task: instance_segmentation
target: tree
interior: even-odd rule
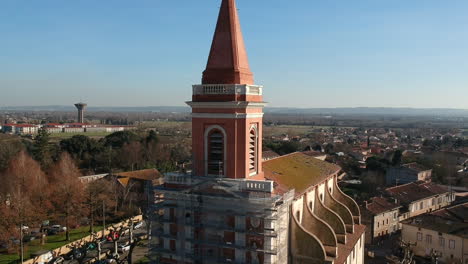
[[[101,215],[103,219],[105,217],[103,212],[104,210],[103,206],[109,210],[116,206],[116,201],[113,199],[112,194],[109,189],[109,184],[107,184],[106,180],[97,180],[99,181],[92,182],[87,185],[85,189],[85,194],[86,198],[85,200],[85,204],[88,210],[88,214],[90,221],[90,232],[94,232],[94,226],[95,220],[97,215]]]
[[[96,170],[99,165],[98,158],[97,158],[103,151],[103,147],[101,143],[93,139],[83,135],[76,135],[70,138],[65,139],[60,142],[60,146],[61,150],[69,153],[76,161],[80,162],[80,168],[86,168]]]
[[[40,129],[36,137],[32,146],[32,154],[35,160],[36,160],[40,163],[42,167],[46,169],[52,164],[53,160],[52,148],[49,142],[50,139],[49,134],[45,128],[41,128],[43,129]]]
[[[158,147],[159,139],[156,134],[155,130],[150,130],[147,137],[145,139],[144,150],[143,155],[144,157],[145,167],[148,167],[155,166],[158,158]]]
[[[42,171],[40,165],[22,150],[16,157],[11,160],[9,166],[0,176],[1,181],[0,188],[0,211],[2,211],[2,220],[0,225],[7,230],[0,230],[0,234],[8,236],[8,241],[2,241],[8,243],[11,237],[19,237],[20,226],[28,224],[38,224],[45,218],[50,210],[49,198],[47,188],[47,179],[45,175]]]
[[[145,140],[146,140],[146,144],[157,144],[159,142],[159,138],[157,136],[156,132],[154,130],[150,130]]]
[[[19,139],[7,137],[3,140],[3,136],[0,142],[0,171],[4,171],[8,166],[12,158],[14,158],[20,151],[24,149],[24,147]]]
[[[369,170],[376,171],[385,172],[385,171],[389,164],[387,163],[389,163],[386,159],[375,157],[371,157],[366,160],[366,168]]]
[[[121,148],[126,144],[130,143],[134,141],[140,141],[140,137],[132,131],[118,131],[120,132],[116,132],[109,135],[104,138],[104,145],[107,146],[111,146],[116,149]]]
[[[84,199],[84,186],[79,180],[80,173],[73,160],[68,153],[63,153],[60,159],[51,169],[49,173],[50,179],[54,193],[53,198],[57,218],[64,217],[64,222],[66,229],[66,240],[70,241],[70,235],[69,231],[71,222],[78,220],[76,219],[82,215],[82,207]]]
[[[396,150],[393,155],[392,160],[392,165],[395,166],[400,165],[402,161],[402,151],[400,150]]]
[[[301,149],[301,145],[297,142],[291,141],[281,141],[279,142],[268,142],[264,145],[268,148],[281,155],[283,155],[299,151]]]
[[[120,151],[119,160],[120,160],[119,164],[121,164],[121,168],[123,168],[127,170],[131,170],[140,169],[143,161],[143,148],[140,142],[136,141],[132,141],[134,142],[126,143],[124,144]]]

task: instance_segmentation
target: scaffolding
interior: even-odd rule
[[[252,256],[262,255],[265,263],[277,263],[272,256],[276,256],[284,243],[282,233],[287,232],[287,225],[278,223],[283,218],[288,216],[288,203],[284,200],[292,200],[294,194],[290,193],[283,195],[274,195],[268,192],[254,191],[244,188],[247,182],[240,180],[236,180],[195,177],[186,174],[177,177],[187,177],[183,179],[172,177],[171,182],[187,184],[185,189],[165,188],[156,187],[156,192],[160,193],[154,207],[157,212],[164,210],[165,214],[159,217],[160,228],[154,235],[164,239],[175,240],[177,247],[171,249],[166,246],[159,245],[154,252],[175,257],[182,263],[249,263],[245,260],[247,251]],[[261,226],[254,228],[247,226],[247,219],[260,219]],[[215,190],[220,190],[223,192],[212,194],[203,192],[203,186],[216,186]],[[261,244],[250,242],[250,238],[262,240]],[[254,182],[250,185],[260,188],[266,188]],[[176,233],[166,226],[176,227]],[[233,219],[233,223],[228,223],[227,217]],[[226,234],[232,236],[227,239]],[[173,215],[169,213],[172,209]]]

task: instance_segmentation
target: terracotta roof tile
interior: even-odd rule
[[[433,183],[426,183],[420,184],[412,182],[410,183],[394,187],[388,188],[386,190],[387,193],[394,198],[398,199],[400,201],[404,204],[408,204],[412,202],[427,198],[438,194],[442,194],[448,192],[448,190]]]
[[[372,198],[371,199],[371,203],[367,203],[366,209],[375,215],[388,211],[401,207],[400,205],[393,203],[382,197],[374,197]]]
[[[247,54],[244,43],[237,10],[235,0],[223,0],[221,6],[217,24],[206,69],[203,74],[202,84],[254,84],[253,75],[250,70]]]

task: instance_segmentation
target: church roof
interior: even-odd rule
[[[298,152],[283,156],[263,162],[263,168],[265,175],[265,179],[272,180],[278,185],[275,188],[276,192],[280,193],[284,193],[292,189],[295,189],[296,196],[301,194],[313,186],[319,184],[341,170],[341,168],[334,164],[323,161],[299,152]]]
[[[237,10],[235,0],[222,0],[222,2],[209,56],[206,69],[203,74],[202,84],[253,84],[253,75],[250,70],[247,54],[245,47]]]

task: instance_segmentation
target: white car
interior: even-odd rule
[[[126,252],[130,250],[130,245],[126,245],[122,244],[123,245],[119,245],[118,248],[118,252],[122,253]]]
[[[65,227],[60,226],[62,225],[54,225],[50,227],[52,228],[51,229],[58,232],[64,232],[68,229]]]
[[[139,222],[134,225],[134,229],[138,229],[142,227],[143,226],[143,222]]]

